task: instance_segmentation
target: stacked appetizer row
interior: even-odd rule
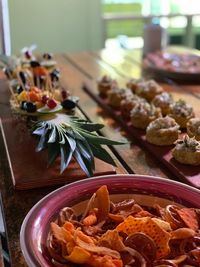
[[[98,82],[98,89],[100,96],[107,99],[107,103],[113,108],[121,111],[121,115],[125,120],[130,121],[133,127],[146,130],[146,140],[153,145],[166,146],[175,144],[172,154],[176,160],[183,164],[200,165],[200,118],[195,118],[195,115],[192,106],[183,100],[174,101],[172,95],[167,92],[157,83],[153,80],[140,80],[132,79],[128,81],[125,88],[120,88],[116,81],[107,76],[103,76]],[[188,133],[184,135],[182,139],[178,139],[180,131],[186,129]]]

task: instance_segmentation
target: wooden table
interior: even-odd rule
[[[61,82],[63,87],[69,88],[73,95],[80,96],[80,107],[84,114],[92,121],[103,123],[106,127],[102,130],[102,134],[112,139],[120,139],[125,138],[129,143],[122,146],[114,146],[113,151],[117,159],[117,173],[127,173],[145,174],[163,177],[167,179],[174,179],[174,175],[161,165],[158,162],[152,155],[142,149],[134,140],[129,138],[124,131],[121,130],[119,125],[103,110],[98,105],[83,89],[83,84],[86,84],[96,92],[96,79],[105,74],[110,75],[119,82],[120,86],[124,86],[128,79],[133,78],[139,78],[142,76],[141,61],[141,52],[137,50],[132,51],[116,50],[104,50],[97,52],[86,52],[71,54],[62,54],[56,55],[56,59],[59,65],[61,72]],[[34,190],[20,191],[14,190],[11,180],[11,175],[2,136],[0,136],[0,187],[3,201],[8,240],[9,249],[12,266],[21,267],[26,266],[19,245],[19,235],[21,224],[25,216],[32,206],[48,193],[57,188],[55,187],[42,188]],[[171,84],[162,84],[164,88],[172,93],[175,99],[181,98],[186,100],[192,104],[197,115],[200,114],[200,85],[181,85],[171,82]],[[3,87],[7,86],[7,82],[1,74],[0,86]],[[8,104],[0,101],[0,111],[4,105]]]

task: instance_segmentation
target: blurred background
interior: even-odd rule
[[[22,47],[36,44],[39,51],[46,51],[57,52],[95,50],[105,47],[123,47],[129,49],[135,48],[143,46],[143,33],[144,25],[150,23],[158,23],[162,26],[167,29],[170,44],[180,44],[200,49],[200,6],[198,0],[104,0],[12,0],[1,0],[1,42],[6,41],[6,47],[10,47],[11,53],[17,53]]]

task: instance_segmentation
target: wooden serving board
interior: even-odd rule
[[[189,184],[195,187],[200,188],[200,166],[195,166],[185,165],[178,162],[173,158],[171,151],[174,146],[158,146],[151,144],[147,141],[146,142],[145,130],[138,129],[132,126],[131,123],[123,119],[119,110],[115,110],[108,105],[106,99],[102,98],[93,91],[88,85],[84,84],[83,88],[95,101],[113,117],[130,136],[137,140],[142,147],[152,153],[156,157],[159,162],[167,167],[176,177]]]
[[[64,172],[60,175],[60,161],[59,157],[53,165],[47,168],[48,157],[47,151],[37,152],[35,150],[38,141],[36,137],[31,134],[31,132],[27,126],[27,122],[26,117],[17,116],[12,113],[9,102],[10,94],[7,86],[7,82],[1,82],[0,99],[1,99],[0,108],[0,114],[1,118],[0,122],[0,126],[5,145],[9,163],[12,177],[12,181],[15,188],[22,190],[42,187],[70,183],[87,177],[76,162],[72,161]],[[115,168],[111,165],[95,158],[95,163],[96,169],[93,176],[113,174],[117,173],[116,172]]]

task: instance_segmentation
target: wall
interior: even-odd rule
[[[38,51],[64,52],[71,51],[96,50],[102,48],[102,33],[101,10],[101,0],[8,0],[9,5],[11,40],[12,53],[17,53],[22,47],[30,45],[34,43],[38,45]]]

